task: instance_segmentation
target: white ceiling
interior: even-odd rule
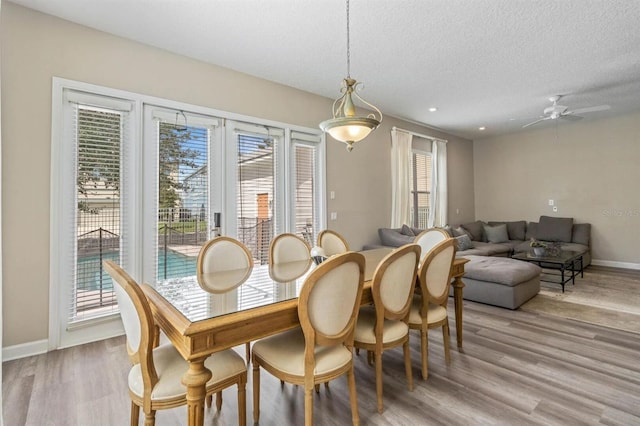
[[[472,139],[521,130],[521,126],[539,117],[553,95],[565,95],[560,103],[574,109],[604,104],[611,105],[611,110],[585,114],[585,121],[640,110],[640,0],[351,0],[351,76],[366,83],[360,94],[388,115],[399,117]],[[18,4],[126,38],[332,98],[337,98],[342,78],[346,76],[346,8],[343,0],[12,0]],[[548,120],[535,126],[548,126],[555,120]],[[437,113],[427,111],[432,106],[438,107]],[[484,133],[477,129],[486,126]]]

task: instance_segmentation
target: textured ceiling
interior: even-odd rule
[[[611,105],[611,110],[585,114],[585,121],[640,110],[640,1],[636,0],[351,0],[351,76],[366,83],[360,94],[384,113],[433,127],[471,139],[517,131],[525,124],[538,118],[553,95],[565,95],[560,103],[574,109],[604,104]],[[12,0],[18,4],[126,38],[332,98],[337,97],[341,81],[346,74],[346,13],[344,0]],[[549,126],[553,119],[535,125]],[[432,106],[438,107],[437,113],[427,111]]]

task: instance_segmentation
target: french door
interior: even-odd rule
[[[320,166],[311,161],[314,149],[319,152],[319,136],[308,135],[317,139],[315,146],[299,137],[294,138],[282,128],[253,124],[146,105],[145,118],[144,170],[149,172],[144,175],[144,224],[143,229],[144,253],[154,253],[144,257],[143,264],[144,281],[156,282],[194,275],[197,255],[204,242],[217,234],[237,238],[249,248],[257,265],[267,264],[269,244],[274,235],[286,231],[295,232],[308,239],[311,246],[322,219],[319,208],[322,204],[314,199],[321,196]]]
[[[257,266],[267,261],[269,243],[274,235],[283,232],[295,232],[313,245],[314,236],[324,224],[324,140],[318,131],[279,123],[269,123],[248,117],[68,80],[54,78],[52,109],[52,167],[49,349],[60,348],[122,334],[122,325],[111,279],[102,267],[104,259],[116,260],[135,280],[152,284],[194,275],[197,256],[203,243],[215,235],[237,237],[251,249]]]

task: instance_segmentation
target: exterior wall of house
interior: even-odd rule
[[[49,311],[50,167],[52,76],[60,77],[287,123],[314,128],[330,114],[333,100],[116,37],[5,2],[2,8],[0,31],[2,43],[2,121],[3,161],[2,168],[4,268],[4,347],[47,339]],[[386,116],[383,125],[350,153],[339,143],[327,138],[327,190],[337,192],[334,200],[327,200],[329,212],[336,211],[339,219],[328,222],[328,226],[343,234],[354,249],[378,241],[377,228],[389,226],[391,201],[390,164],[390,129],[395,126],[449,140],[449,158],[456,171],[450,171],[450,206],[459,206],[464,215],[459,222],[473,219],[473,157],[472,142]],[[336,73],[336,88],[342,77]]]
[[[547,127],[533,128],[526,132],[474,141],[475,199],[476,218],[483,220],[520,220],[537,221],[540,215],[571,217],[577,222],[592,223],[592,255],[594,264],[640,268],[640,251],[637,246],[640,232],[640,201],[638,186],[640,179],[640,112],[613,118],[575,122],[564,122]],[[559,211],[554,212],[548,201],[553,200]]]

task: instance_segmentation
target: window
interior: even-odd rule
[[[265,122],[249,117],[224,117],[227,113],[92,85],[54,78],[52,145],[50,349],[59,348],[121,334],[121,323],[110,277],[103,270],[102,261],[115,260],[139,282],[155,283],[193,275],[200,247],[219,230],[224,235],[237,238],[250,247],[257,265],[267,262],[269,243],[275,234],[293,231],[313,244],[315,234],[324,224],[324,139],[318,131]]]
[[[416,228],[423,229],[428,228],[428,222],[431,196],[432,186],[432,157],[431,153],[421,151],[413,150],[411,157],[411,175],[410,182],[411,186],[410,209],[410,215],[412,226]]]

